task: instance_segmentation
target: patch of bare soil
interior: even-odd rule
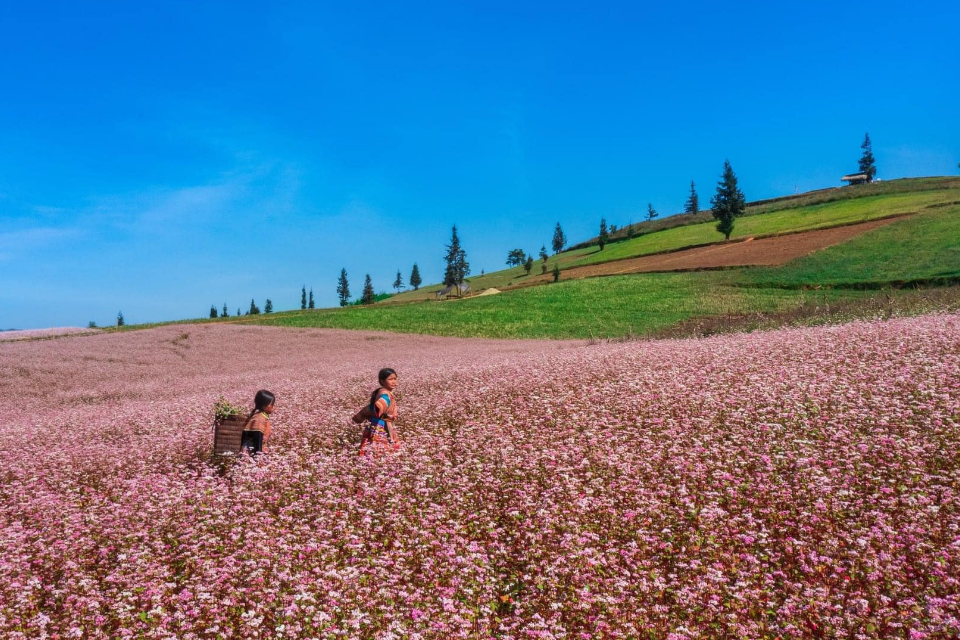
[[[597,276],[662,271],[682,271],[743,266],[777,266],[814,252],[849,240],[863,233],[890,223],[900,218],[899,216],[849,225],[762,238],[749,237],[742,240],[626,259],[565,269],[561,279],[577,279]],[[537,283],[551,281],[553,276],[541,276],[536,279]]]

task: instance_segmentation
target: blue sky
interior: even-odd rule
[[[389,290],[398,268],[406,280],[416,260],[427,283],[440,279],[451,225],[456,224],[473,271],[501,269],[511,247],[537,252],[559,221],[573,242],[594,235],[601,216],[618,226],[641,219],[649,201],[663,214],[680,211],[693,179],[706,203],[728,157],[749,200],[835,185],[841,175],[855,169],[864,132],[870,131],[880,178],[955,174],[960,156],[960,38],[960,4],[945,1],[912,3],[667,3],[648,9],[636,3],[303,3],[187,2],[5,3],[0,25],[0,329],[111,324],[121,309],[129,323],[197,317],[226,302],[232,312],[271,297],[276,310],[299,307],[300,286],[313,287],[319,307],[336,305],[336,276],[346,267],[355,296],[369,272],[377,290]]]

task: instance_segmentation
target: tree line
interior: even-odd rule
[[[728,159],[724,163],[722,173],[714,194],[710,201],[710,212],[716,223],[716,229],[728,241],[733,231],[735,220],[744,214],[746,207],[746,198],[738,184],[738,179]],[[446,247],[443,286],[462,285],[471,271],[455,225],[453,224],[450,243]],[[353,304],[372,304],[376,299],[370,275],[366,274],[362,293],[358,301],[350,302],[351,293],[346,269],[342,267],[336,289],[341,308]],[[867,177],[867,181],[871,182],[877,173],[868,132],[861,147],[862,154],[859,164],[859,171]],[[522,266],[528,276],[536,265],[533,253],[529,254],[519,247],[508,251],[506,264],[511,267]],[[616,225],[608,224],[605,218],[601,216],[597,244],[602,252],[618,229]],[[684,204],[683,213],[697,215],[701,210],[695,181],[691,180],[688,196]],[[567,238],[558,221],[555,227],[551,245],[554,255],[561,253],[567,243]],[[408,280],[415,291],[422,283],[418,266],[415,261]],[[541,264],[540,273],[547,274],[548,257],[546,245],[542,245],[538,255]],[[660,216],[652,203],[648,203],[645,222],[652,222]],[[301,302],[301,309],[314,308],[312,288],[307,304],[307,295],[304,287]],[[392,287],[398,292],[405,287],[402,272],[398,270]],[[635,238],[634,224],[627,226],[626,238]],[[555,261],[553,271],[554,281],[559,280],[560,274],[559,266]]]

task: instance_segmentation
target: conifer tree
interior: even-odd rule
[[[552,272],[553,276],[554,282],[558,282],[560,278],[560,270],[557,262],[555,262],[554,267]]]
[[[415,262],[412,269],[409,281],[414,290],[418,290],[419,287],[422,283],[422,281],[417,263]]]
[[[217,310],[215,306],[211,305],[209,316],[211,318],[217,318],[218,316]]]
[[[447,252],[445,257],[446,267],[444,279],[445,286],[463,283],[465,278],[470,272],[469,264],[466,260],[466,255],[460,244],[455,224],[452,229],[451,243],[447,247]]]
[[[540,248],[539,256],[542,261],[545,265],[548,259],[548,255],[546,250],[545,245],[542,245],[541,250]]]
[[[370,275],[366,274],[364,286],[361,297],[361,304],[370,304],[374,302],[375,294]]]
[[[533,265],[533,259],[532,255],[528,256],[526,262],[524,263],[524,267],[525,271],[528,277],[531,272]]]
[[[345,307],[349,303],[350,293],[346,270],[342,267],[340,274],[336,291],[338,295],[340,307]]]
[[[303,310],[307,308],[307,294],[306,289],[304,284],[302,288],[301,301],[301,309]]]
[[[272,301],[269,299],[267,299],[265,304],[264,313],[267,314],[272,313],[273,309]]]
[[[224,303],[221,313],[221,317],[229,317],[229,314],[228,309],[226,303]]]
[[[598,240],[600,251],[603,251],[605,246],[609,242],[609,238],[607,226],[605,218],[601,218],[600,225]]]
[[[652,221],[659,216],[657,211],[653,208],[652,203],[648,203],[648,207],[647,220]]]
[[[716,194],[711,200],[713,217],[718,221],[717,230],[725,235],[728,240],[734,228],[734,220],[744,213],[746,200],[742,191],[738,188],[737,179],[729,160],[725,160],[722,178],[718,184]]]
[[[254,299],[251,299],[250,307],[249,311],[249,315],[255,315],[260,314],[260,310],[259,308],[255,303]]]
[[[690,186],[690,194],[684,206],[684,213],[691,214],[695,214],[699,212],[699,203],[694,181],[691,181]]]
[[[393,288],[398,291],[403,287],[403,281],[401,271],[398,269],[395,280],[393,284]]]
[[[561,252],[566,243],[566,238],[562,230],[559,221],[556,225],[552,243],[552,247],[555,254]]]
[[[236,314],[237,317],[241,316],[242,314],[240,307],[238,307]]]
[[[125,322],[124,317],[122,313],[122,311],[118,311],[117,320],[117,326],[124,326]]]
[[[308,309],[313,309],[315,308],[314,297],[313,292],[311,287],[309,294]]]
[[[862,155],[859,161],[859,173],[867,175],[867,182],[872,182],[876,173],[875,159],[872,153],[872,146],[868,131],[861,146],[862,151]]]
[[[93,329],[97,328],[97,322],[92,320],[88,322],[88,328]]]

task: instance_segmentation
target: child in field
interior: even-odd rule
[[[367,423],[364,430],[359,454],[364,454],[368,445],[389,443],[395,447],[399,445],[393,424],[397,415],[397,405],[394,393],[398,384],[396,372],[390,368],[384,368],[379,371],[378,378],[380,386],[372,392],[369,404],[363,408],[352,418],[356,424]]]
[[[275,398],[274,394],[266,390],[259,390],[254,399],[255,407],[248,417],[244,430],[248,430],[259,431],[263,433],[263,450],[266,451],[266,442],[271,432],[271,427],[269,416],[274,411],[275,405]]]

